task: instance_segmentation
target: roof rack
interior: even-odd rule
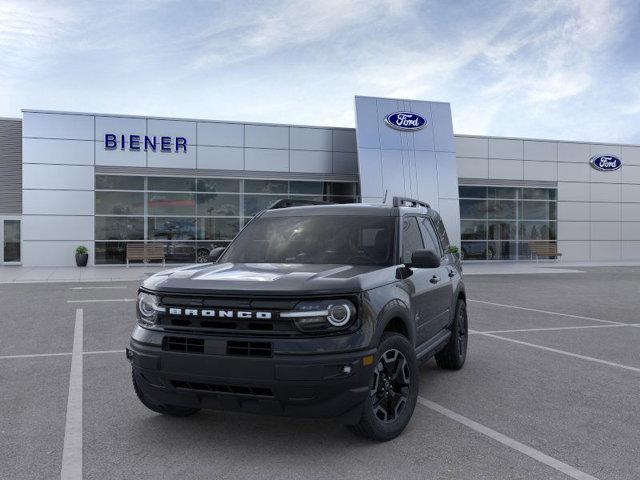
[[[275,202],[266,209],[268,210],[286,208],[299,206],[322,205],[331,205],[333,202],[327,202],[315,200],[299,199],[280,199]]]
[[[406,206],[411,207],[416,207],[421,206],[429,209],[431,208],[429,204],[425,202],[410,198],[393,196],[393,206],[396,207]]]

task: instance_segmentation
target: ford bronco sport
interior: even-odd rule
[[[434,356],[438,367],[459,370],[465,362],[468,330],[465,295],[459,259],[448,251],[448,238],[440,216],[424,202],[395,197],[392,205],[342,204],[295,206],[305,202],[284,199],[254,217],[227,248],[212,251],[212,263],[192,265],[156,273],[141,284],[137,302],[137,321],[126,352],[132,366],[133,386],[141,402],[153,411],[174,416],[188,416],[203,408],[293,416],[337,418],[356,433],[383,442],[399,435],[410,420],[417,401],[420,363]]]

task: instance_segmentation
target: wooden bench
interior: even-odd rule
[[[537,262],[540,257],[544,257],[553,258],[557,260],[562,254],[558,252],[557,248],[557,244],[552,242],[543,242],[537,243],[529,243],[529,249],[531,254],[531,258],[535,257]]]
[[[128,243],[126,248],[127,266],[129,266],[129,261],[136,260],[142,261],[145,263],[151,260],[161,260],[164,267],[165,265],[165,250],[163,245],[158,244]]]

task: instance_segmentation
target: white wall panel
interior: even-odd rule
[[[240,147],[244,147],[244,125],[242,124],[215,122],[197,122],[197,145],[221,146]]]
[[[635,260],[640,259],[640,241],[621,241],[622,251],[622,259],[633,259]]]
[[[451,118],[447,119],[446,114],[447,109],[443,106],[449,104],[438,104],[442,107],[436,107],[436,103],[417,101],[412,101],[408,102],[401,102],[400,109],[409,111],[420,115],[426,120],[427,124],[423,129],[413,132],[407,132],[402,134],[403,138],[404,148],[419,150],[438,150],[453,151],[452,139],[447,141],[446,136],[448,131],[452,126],[443,125],[439,127],[440,122],[447,122],[451,125]],[[386,124],[380,123],[379,128],[384,129],[390,129]]]
[[[93,190],[94,186],[94,166],[86,166],[56,165],[37,164],[23,164],[23,189],[58,189],[81,190]]]
[[[197,123],[194,121],[170,120],[151,119],[147,119],[147,125],[148,135],[157,137],[166,136],[171,136],[173,141],[176,136],[186,137],[187,141],[187,150],[196,144],[196,127]]]
[[[56,240],[93,241],[94,237],[94,216],[46,216],[26,215],[22,217],[22,240]]]
[[[202,169],[237,170],[244,170],[244,153],[243,148],[234,147],[197,146],[197,168]]]
[[[419,199],[426,201],[436,208],[438,204],[438,179],[434,174],[437,170],[437,165],[435,152],[425,151],[416,151],[415,154],[417,185],[419,195]]]
[[[332,132],[332,139],[333,151],[340,152],[357,152],[356,135],[355,130],[349,130],[334,129]]]
[[[624,222],[621,224],[622,236],[622,240],[629,240],[640,241],[640,222]]]
[[[621,226],[620,222],[596,222],[592,221],[590,224],[591,233],[590,231],[590,237],[592,241],[597,240],[621,240]]]
[[[501,139],[489,138],[489,157],[497,159],[512,159],[523,160],[523,140]]]
[[[621,203],[590,203],[590,221],[621,221]]]
[[[23,190],[23,214],[50,215],[94,215],[94,191],[74,191],[52,190]]]
[[[358,160],[360,166],[359,171],[362,197],[383,197],[382,169],[381,154],[379,149],[359,149]]]
[[[622,168],[615,171],[599,171],[591,167],[590,168],[590,181],[593,183],[597,182],[600,183],[621,183]]]
[[[590,242],[586,241],[558,241],[558,251],[562,254],[561,261],[578,261],[589,260],[590,256]]]
[[[147,131],[147,122],[146,118],[119,117],[111,116],[95,116],[95,141],[104,142],[105,134],[115,134],[118,138],[118,142],[120,145],[120,135],[126,135],[126,143],[128,147],[128,137],[131,135],[138,135],[143,139]],[[144,141],[141,143],[144,145]]]
[[[590,182],[590,170],[592,169],[587,162],[581,163],[570,163],[560,162],[557,164],[558,168],[558,181],[585,182]]]
[[[640,185],[622,184],[621,187],[622,196],[621,201],[624,202],[640,202]]]
[[[22,241],[22,266],[64,266],[75,267],[75,249],[78,245],[78,241]],[[89,261],[88,265],[93,265],[94,253],[92,243],[85,244],[89,250]]]
[[[524,161],[524,179],[527,180],[556,181],[557,181],[557,163],[553,162],[535,161]]]
[[[295,172],[326,173],[332,173],[332,155],[330,151],[314,151],[292,150],[290,152],[290,171]]]
[[[402,151],[398,150],[381,150],[382,175],[383,185],[384,189],[388,190],[387,198],[390,199],[394,196],[403,196],[407,195],[405,188],[405,168],[404,170]]]
[[[104,149],[104,142],[92,142],[92,148],[95,143],[95,149],[96,165],[119,166],[147,167],[147,153],[142,149],[139,151],[126,149],[122,151],[120,148],[112,150]]]
[[[590,221],[590,204],[587,202],[566,202],[562,201],[557,203],[557,216],[559,221],[567,220],[568,221]]]
[[[22,125],[23,131],[23,137],[33,137],[65,139],[94,140],[94,117],[89,115],[63,114],[24,112]]]
[[[619,260],[621,257],[621,241],[590,241],[591,260],[596,261],[600,261]]]
[[[632,165],[623,165],[620,170],[621,180],[622,183],[629,183],[640,184],[640,166]]]
[[[463,178],[480,178],[487,179],[489,175],[489,163],[488,159],[478,158],[471,158],[457,157],[457,161],[458,177]]]
[[[598,155],[610,155],[621,156],[621,146],[617,145],[592,144],[590,148],[590,152],[591,156]]]
[[[452,118],[450,104],[444,103],[434,102],[430,104],[432,117],[434,144],[434,149],[439,152],[455,152],[455,145],[453,135]],[[419,136],[415,136],[416,142],[423,137]],[[423,129],[426,137],[426,133],[427,128]],[[417,144],[415,148],[419,148]]]
[[[640,165],[640,147],[636,146],[622,146],[621,151],[620,158],[624,166],[625,165]]]
[[[621,206],[622,216],[622,221],[640,221],[640,203],[623,203]]]
[[[94,165],[94,142],[90,141],[31,138],[23,138],[23,163],[60,164],[85,165]]]
[[[535,141],[524,141],[524,160],[530,160],[549,161],[556,162],[558,159],[558,146],[557,142]]]
[[[589,222],[560,221],[557,226],[558,230],[558,240],[589,240],[590,236],[590,226]]]
[[[489,159],[489,178],[494,179],[500,179],[523,180],[524,176],[524,162],[521,160],[498,160],[491,158],[493,159]]]
[[[356,153],[342,152],[332,152],[332,172],[340,174],[358,174],[357,155]]]
[[[357,128],[356,132],[357,140],[357,145],[359,149],[366,148],[380,148],[380,137],[378,131],[378,111],[376,99],[368,97],[360,97],[356,96],[355,100],[356,108],[356,120]]]
[[[290,132],[290,148],[297,150],[309,150],[332,151],[332,132],[330,129],[314,128],[291,127]]]
[[[588,163],[591,155],[590,145],[582,143],[558,142],[558,162]]]
[[[267,148],[278,149],[288,149],[290,144],[289,141],[289,127],[258,125],[253,125],[247,124],[245,127],[245,146],[248,147]]]
[[[590,200],[593,202],[620,202],[621,196],[621,186],[618,184],[613,184],[591,183],[590,186]]]
[[[459,201],[452,199],[445,199],[441,198],[436,208],[439,212],[443,220],[451,243],[459,247],[460,247],[460,220]]]
[[[159,149],[155,152],[151,151],[147,151],[147,166],[152,167],[175,168],[192,169],[196,168],[196,145],[189,143],[188,144],[186,153],[182,150],[175,152],[172,144],[172,152],[164,152]]]
[[[462,157],[477,158],[488,158],[489,154],[489,141],[487,138],[477,137],[471,137],[455,136],[455,142],[456,154],[458,158]]]
[[[246,148],[245,151],[245,170],[273,171],[288,172],[289,170],[289,150],[275,150],[259,148],[261,149]]]
[[[588,183],[572,183],[558,182],[558,199],[561,201],[583,201],[588,202],[590,198],[590,191]]]
[[[454,153],[444,152],[437,151],[436,153],[438,182],[438,195],[440,199],[445,198],[449,198],[458,199],[458,181],[456,159]]]

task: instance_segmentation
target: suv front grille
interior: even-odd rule
[[[227,341],[227,355],[259,357],[272,357],[272,344],[268,342],[234,341]]]
[[[169,336],[164,338],[164,350],[183,352],[192,353],[204,353],[204,339],[181,337],[175,337]]]
[[[270,388],[253,386],[230,385],[214,384],[173,380],[171,382],[174,388],[186,390],[217,393],[236,395],[240,395],[262,397],[274,397],[272,390]]]

